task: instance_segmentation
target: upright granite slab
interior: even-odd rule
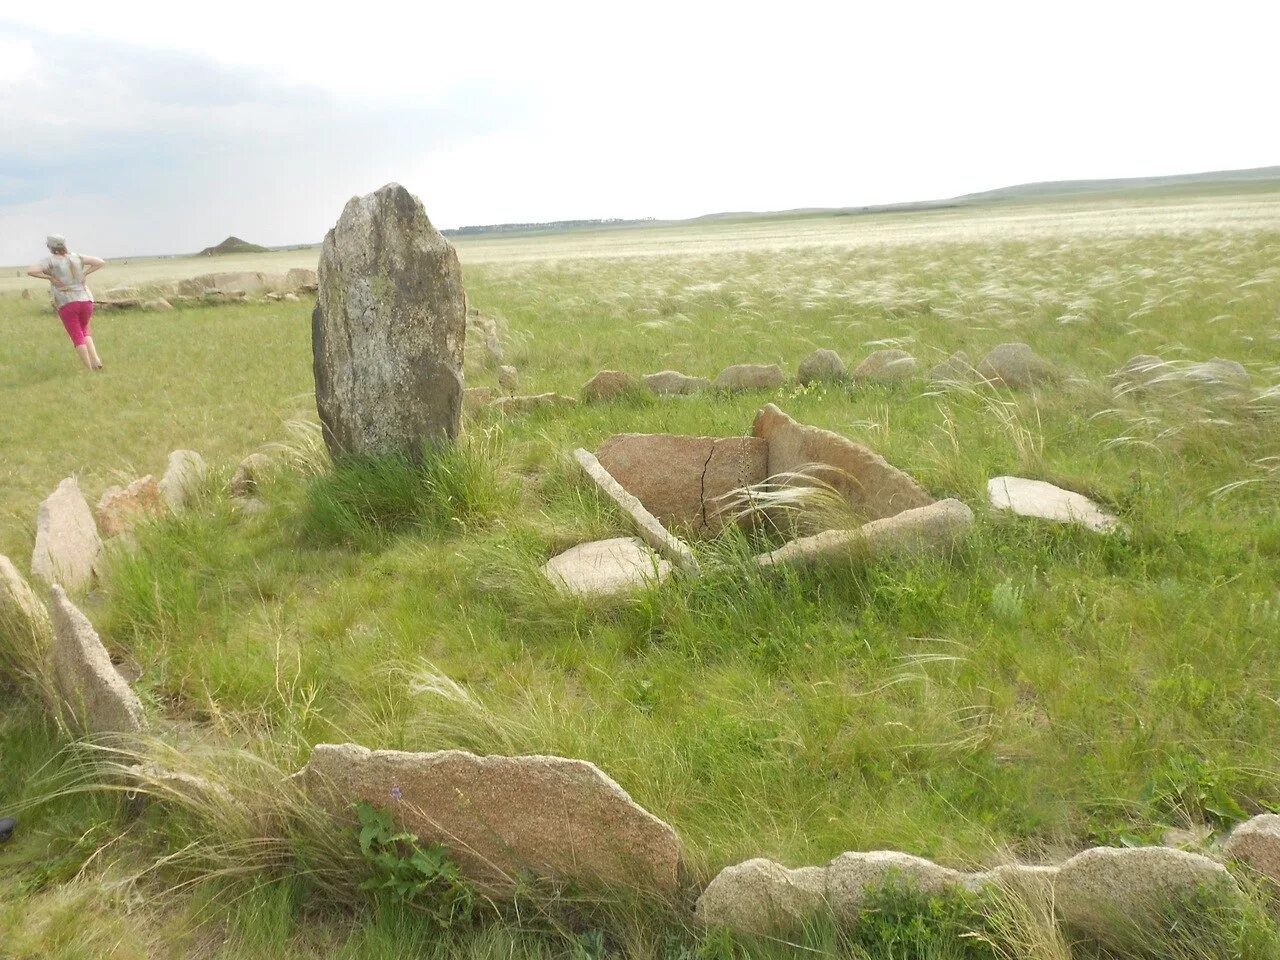
[[[146,729],[146,721],[141,703],[112,663],[93,626],[59,586],[54,586],[51,591],[54,638],[50,653],[50,663],[54,684],[63,703],[65,720],[79,733],[87,735],[134,734]]]
[[[61,482],[52,494],[41,503],[37,512],[35,544],[31,564],[32,576],[49,586],[60,584],[73,591],[82,590],[90,584],[102,544],[93,515],[74,477],[68,477]]]
[[[681,871],[681,843],[671,827],[635,803],[619,785],[588,761],[550,756],[480,756],[457,750],[423,753],[368,749],[353,744],[317,745],[299,778],[335,812],[345,813],[360,799],[388,811],[399,825],[425,842],[444,844],[468,877],[498,891],[509,890],[520,872],[591,885],[601,884],[668,896],[677,892]]]
[[[191,504],[198,494],[207,472],[207,465],[202,456],[194,450],[180,449],[171,452],[167,459],[166,468],[159,483],[160,493],[170,510],[180,510]]]
[[[394,182],[367,196],[351,199],[324,240],[318,268],[319,293],[312,320],[313,360],[317,406],[327,447],[334,456],[404,455],[417,457],[425,447],[452,442],[459,433],[462,404],[466,303],[456,251],[432,225],[419,199]]]

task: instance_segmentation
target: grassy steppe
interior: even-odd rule
[[[160,470],[169,448],[196,447],[218,467],[207,503],[193,514],[149,529],[137,554],[116,564],[87,608],[111,649],[140,667],[139,689],[156,717],[223,733],[288,770],[316,743],[347,739],[378,747],[561,753],[593,760],[683,835],[695,879],[752,855],[813,864],[848,849],[898,848],[958,865],[1059,857],[1091,844],[1158,841],[1170,827],[1224,829],[1251,812],[1280,808],[1276,750],[1280,535],[1275,465],[1280,419],[1271,404],[1188,396],[1113,396],[1104,377],[1132,354],[1240,360],[1260,387],[1280,381],[1280,198],[1255,194],[1158,202],[1038,206],[898,217],[820,218],[471,242],[460,246],[471,304],[500,319],[525,392],[572,391],[599,368],[713,374],[730,362],[777,361],[790,369],[815,346],[835,348],[851,366],[878,346],[901,346],[928,363],[963,348],[975,359],[999,341],[1024,340],[1070,375],[1059,388],[1021,395],[900,387],[787,388],[776,394],[635,400],[503,422],[477,420],[451,480],[425,495],[394,528],[335,520],[333,502],[350,503],[350,478],[313,476],[306,456],[265,483],[268,515],[240,518],[218,489],[240,456],[273,439],[307,452],[283,421],[311,412],[308,304],[245,305],[105,316],[95,322],[108,373],[80,376],[55,321],[30,302],[0,298],[1,550],[25,564],[35,502],[73,469],[93,498],[114,476]],[[574,475],[567,453],[622,431],[742,434],[763,402],[868,443],[938,496],[955,496],[980,509],[973,539],[955,558],[766,579],[750,570],[739,543],[707,545],[709,576],[604,609],[557,598],[537,577],[537,565],[568,545],[625,528]],[[187,897],[128,928],[110,883],[166,850],[167,833],[150,818],[113,844],[120,822],[109,799],[70,799],[31,812],[18,842],[0,854],[14,908],[0,913],[21,956],[164,956],[157,930],[191,951],[212,925],[229,944],[198,947],[209,955],[404,955],[373,942],[416,943],[394,916],[310,925],[305,892],[287,884],[241,893],[244,915]],[[1005,473],[1042,478],[1091,495],[1121,514],[1128,533],[1109,538],[983,512],[986,478]],[[32,707],[18,703],[0,720],[0,811],[36,797],[65,765]],[[447,948],[493,954],[541,949],[504,927]],[[55,930],[67,910],[93,915],[82,943],[58,941]],[[468,382],[494,383],[480,351],[471,352]],[[153,897],[163,878],[129,885]]]

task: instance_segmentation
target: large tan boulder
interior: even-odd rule
[[[112,663],[92,624],[69,599],[61,587],[53,586],[52,606],[54,638],[50,653],[50,665],[54,684],[63,703],[66,721],[78,732],[85,735],[134,734],[146,729],[146,721],[141,703]]]
[[[1054,884],[1055,907],[1063,922],[1075,929],[1102,940],[1114,934],[1118,923],[1134,925],[1153,918],[1159,910],[1206,889],[1237,890],[1223,865],[1202,855],[1163,847],[1094,848],[1074,856],[1061,865]]]
[[[656,395],[664,396],[697,394],[711,387],[711,382],[707,377],[691,376],[672,370],[667,370],[645,375],[642,379],[643,385]]]
[[[786,379],[781,367],[776,364],[740,364],[727,367],[714,379],[713,386],[717,389],[735,391],[773,389],[781,386]]]
[[[95,515],[101,535],[108,538],[127,533],[144,520],[161,516],[167,512],[168,506],[161,492],[159,484],[151,474],[135,480],[126,487],[113,486],[104,491],[95,508]]]
[[[6,672],[27,675],[38,671],[52,640],[52,626],[46,607],[11,561],[5,555],[0,555],[0,683],[7,679]],[[3,655],[4,650],[13,651],[13,662],[7,662]]]
[[[480,756],[456,750],[427,753],[372,751],[352,744],[316,746],[300,779],[336,812],[345,813],[360,799],[388,811],[397,823],[426,843],[444,844],[468,877],[493,889],[508,890],[520,872],[584,884],[623,887],[643,893],[675,894],[681,878],[681,843],[671,827],[635,803],[621,787],[588,761],[548,756]]]
[[[758,413],[753,426],[753,434],[768,444],[768,475],[793,485],[806,485],[804,476],[784,476],[800,473],[831,485],[845,498],[857,513],[869,520],[884,518],[906,510],[926,506],[935,501],[910,476],[894,467],[870,449],[831,431],[798,423],[773,404],[768,404]]]
[[[1222,845],[1223,854],[1231,860],[1244,864],[1272,882],[1280,884],[1280,815],[1264,814],[1254,817],[1236,827]]]
[[[662,583],[672,571],[670,562],[660,557],[637,538],[622,537],[579,544],[549,560],[542,568],[543,575],[564,595],[590,598],[623,596]]]
[[[883,349],[874,352],[864,359],[852,372],[852,380],[861,383],[900,383],[914,378],[917,374],[919,365],[914,357],[901,349]]]
[[[763,567],[804,566],[841,559],[860,558],[873,561],[894,557],[907,557],[929,552],[946,552],[959,544],[972,528],[973,512],[966,504],[954,499],[947,499],[923,507],[915,508],[850,529],[835,529],[790,541],[778,549],[758,557],[757,562]]]
[[[767,476],[768,444],[755,437],[716,438],[662,434],[620,434],[605,441],[596,454],[601,465],[622,487],[637,498],[664,526],[698,536],[711,535],[733,520],[733,513],[720,498],[743,487],[762,482]]]
[[[166,468],[159,483],[160,493],[170,510],[179,510],[189,505],[199,493],[207,472],[207,466],[202,456],[194,450],[179,449],[171,452],[167,459]]]
[[[312,333],[316,400],[326,445],[334,456],[402,454],[418,458],[425,447],[451,443],[459,434],[462,402],[466,305],[459,262],[452,246],[432,225],[420,201],[399,184],[388,184],[372,194],[351,199],[324,241],[319,263],[319,293],[312,321]]]
[[[998,345],[990,351],[977,367],[977,373],[988,383],[1013,389],[1026,389],[1042,383],[1051,383],[1061,379],[1057,369],[1048,361],[1040,357],[1026,343],[1012,342]]]
[[[644,506],[635,496],[628,491],[601,465],[596,457],[587,450],[580,448],[574,451],[574,456],[586,475],[634,524],[641,538],[662,556],[687,573],[696,574],[699,569],[698,564],[687,544],[669,532]]]
[[[284,287],[289,292],[299,291],[314,292],[318,287],[318,275],[316,270],[305,268],[290,268],[284,276]]]
[[[977,372],[973,366],[968,354],[964,350],[958,351],[931,367],[927,374],[927,379],[933,383],[948,384],[972,384],[979,379]]]
[[[37,512],[35,544],[31,564],[32,576],[47,585],[61,584],[70,590],[77,591],[89,586],[94,572],[94,568],[102,549],[102,543],[92,513],[74,477],[68,477],[61,482],[52,494],[41,503]]]
[[[586,403],[604,402],[627,396],[636,394],[640,388],[635,378],[628,373],[614,370],[602,370],[582,386],[582,398]]]
[[[791,870],[769,859],[756,858],[721,870],[697,899],[695,910],[696,917],[705,926],[755,936],[790,933],[802,929],[807,921],[827,908],[827,867],[804,867]]]
[[[843,362],[835,351],[828,349],[816,349],[800,361],[797,373],[797,381],[803,385],[814,383],[837,383],[846,379],[846,370]]]

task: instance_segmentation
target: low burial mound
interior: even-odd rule
[[[215,246],[203,249],[200,253],[201,256],[212,256],[242,253],[259,253],[268,252],[267,248],[253,244],[234,236],[230,236]]]

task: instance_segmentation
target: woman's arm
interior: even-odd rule
[[[100,258],[83,255],[79,255],[84,268],[84,275],[86,276],[100,269],[105,265],[105,261]]]
[[[32,264],[27,271],[27,275],[38,279],[53,280],[54,278],[47,272],[42,264]]]

